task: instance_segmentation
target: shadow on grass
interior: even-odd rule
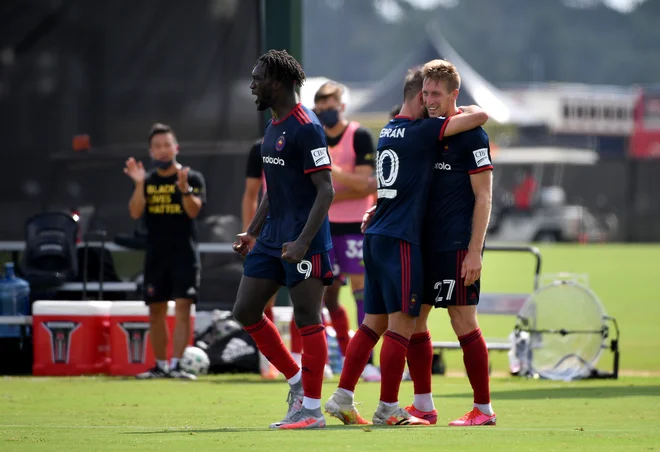
[[[575,386],[538,388],[521,389],[506,391],[491,391],[491,396],[493,400],[522,400],[545,399],[592,398],[620,398],[629,397],[660,396],[660,385],[640,386],[633,385],[617,386],[580,387],[578,382]],[[434,395],[434,398],[468,398],[472,397],[472,393],[464,393],[460,394]]]
[[[224,374],[222,379],[203,379],[199,381],[212,384],[261,384],[272,384],[274,383],[282,385],[286,385],[288,383],[283,378],[279,377],[275,379],[264,379],[258,374],[237,374],[233,375],[229,374]]]
[[[178,434],[232,433],[267,432],[280,432],[288,430],[266,428],[262,427],[220,427],[212,429],[163,429],[151,431],[135,431],[123,432],[124,435],[139,435]],[[331,430],[345,430],[350,429],[355,431],[360,430],[367,432],[374,430],[387,429],[397,429],[401,430],[402,426],[355,426],[329,425],[321,429],[310,429],[294,430],[297,432],[301,431],[312,432],[321,432]],[[413,428],[429,428],[424,426],[405,426],[406,430]]]

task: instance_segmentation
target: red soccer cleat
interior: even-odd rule
[[[419,410],[413,405],[408,406],[404,409],[413,416],[417,418],[425,420],[429,422],[430,424],[435,425],[437,422],[437,410],[434,410],[427,412]]]
[[[496,426],[496,414],[490,415],[485,414],[475,407],[473,410],[467,413],[462,417],[456,420],[449,423],[449,426],[478,426],[487,425]]]

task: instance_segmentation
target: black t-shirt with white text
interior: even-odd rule
[[[145,222],[148,232],[147,241],[150,245],[167,243],[172,245],[193,243],[197,243],[197,222],[185,213],[182,202],[183,197],[176,184],[178,177],[176,173],[170,176],[162,177],[155,170],[147,174],[144,186],[144,192],[146,200],[145,213]],[[188,176],[188,183],[193,189],[193,194],[201,199],[204,205],[206,201],[206,191],[205,182],[202,174],[190,169]]]

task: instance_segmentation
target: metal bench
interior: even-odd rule
[[[477,308],[478,315],[517,315],[520,310],[531,294],[525,293],[482,293]],[[538,289],[541,269],[541,255],[539,251],[536,247],[528,246],[502,246],[493,245],[484,247],[486,252],[496,251],[501,252],[508,252],[527,253],[532,254],[535,258],[534,291]],[[433,341],[432,345],[434,352],[434,373],[444,374],[446,367],[442,351],[446,350],[461,349],[460,344],[456,341]],[[486,339],[487,347],[489,351],[509,351],[512,345],[508,339]]]

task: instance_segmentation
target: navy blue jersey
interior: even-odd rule
[[[432,173],[429,169],[432,164],[437,143],[442,137],[448,121],[446,118],[437,118],[416,120],[406,117],[397,116],[386,125],[381,131],[377,147],[377,157],[376,161],[378,184],[378,199],[376,211],[366,231],[367,234],[378,234],[397,238],[416,245],[420,244],[422,228]]]
[[[491,162],[489,140],[482,127],[444,138],[437,146],[427,212],[424,228],[424,245],[436,252],[467,249],[471,238],[473,214],[475,198],[470,179],[471,174],[494,169]]]
[[[317,195],[317,190],[310,176],[312,172],[331,169],[331,163],[327,148],[324,130],[314,113],[299,103],[288,115],[280,120],[271,120],[266,127],[261,149],[261,155],[268,193],[269,207],[267,219],[258,238],[257,244],[264,252],[280,258],[283,243],[295,241],[303,230]],[[327,217],[311,243],[307,253],[317,254],[332,249],[328,219]]]

